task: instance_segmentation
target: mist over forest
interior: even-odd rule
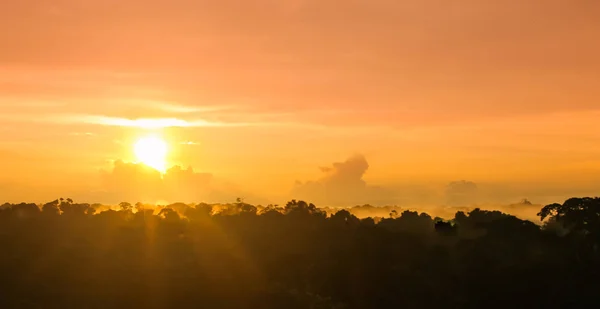
[[[109,168],[98,173],[97,183],[92,186],[83,186],[94,177],[73,180],[73,188],[66,188],[64,194],[78,201],[91,201],[114,206],[123,201],[166,205],[181,202],[188,204],[202,202],[212,204],[232,202],[239,198],[255,205],[284,204],[291,199],[310,201],[322,208],[351,208],[368,205],[378,207],[366,211],[380,217],[386,217],[392,208],[425,212],[445,218],[454,214],[456,210],[482,209],[497,210],[515,215],[521,218],[535,221],[537,212],[542,205],[565,200],[571,196],[592,196],[596,190],[576,183],[565,187],[534,182],[507,184],[461,180],[418,183],[374,184],[368,180],[369,164],[365,156],[357,154],[342,161],[319,167],[320,176],[312,180],[290,183],[287,192],[249,191],[246,184],[239,185],[211,173],[177,165],[172,166],[162,173],[144,164],[114,160]],[[0,193],[8,202],[19,203],[24,200],[38,203],[55,198],[64,188],[59,181],[54,187],[15,185],[0,184]],[[365,211],[355,208],[355,214],[359,215]]]

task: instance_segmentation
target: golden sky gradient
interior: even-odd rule
[[[383,203],[444,203],[436,197],[448,182],[465,179],[477,183],[488,200],[502,202],[524,196],[543,202],[600,191],[600,2],[593,0],[460,0],[358,0],[346,1],[318,0],[204,1],[167,0],[133,1],[21,0],[0,2],[0,192],[5,200],[44,199],[67,195],[89,199],[151,198],[228,199],[240,194],[259,202],[277,202],[293,196],[318,199],[323,203],[334,203],[347,195],[359,202],[374,200]],[[118,173],[114,160],[132,161],[135,141],[153,131],[160,133],[170,146],[169,162],[184,168],[159,184],[170,192],[184,184],[181,195],[148,196],[115,194],[115,183],[129,183],[130,172]],[[213,190],[205,196],[194,191],[199,186]],[[149,183],[138,184],[142,195]]]

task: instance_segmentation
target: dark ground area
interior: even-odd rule
[[[599,290],[600,198],[573,198],[562,204],[547,205],[539,213],[545,224],[539,225],[500,212],[476,210],[467,213],[457,212],[453,220],[446,221],[415,212],[390,213],[389,217],[379,220],[357,218],[344,209],[330,216],[313,205],[293,200],[284,207],[258,208],[241,202],[215,212],[212,206],[204,204],[166,208],[156,211],[147,206],[122,203],[120,210],[99,211],[92,205],[60,200],[40,206],[33,204],[4,205],[0,211],[0,308],[289,308],[571,308],[591,308],[600,306]]]

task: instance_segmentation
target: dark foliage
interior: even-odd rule
[[[393,212],[385,219],[359,219],[345,209],[330,215],[313,205],[302,201],[291,201],[284,207],[258,207],[242,202],[220,206],[175,204],[157,209],[149,205],[122,203],[113,209],[104,210],[98,205],[78,204],[69,199],[62,199],[42,205],[26,204],[0,206],[0,308],[314,308],[591,308],[600,306],[599,289],[600,198],[582,198],[546,206],[539,212],[544,225],[540,226],[497,211],[474,210],[468,213],[458,212],[453,220],[446,221],[418,212]]]

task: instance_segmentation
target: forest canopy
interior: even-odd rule
[[[600,263],[600,198],[573,198],[562,203],[540,207],[538,222],[532,222],[498,211],[476,209],[456,212],[453,217],[444,219],[420,212],[388,207],[386,216],[368,216],[371,205],[350,209],[322,209],[308,202],[293,200],[284,205],[255,206],[238,199],[235,203],[212,205],[202,203],[191,205],[179,203],[165,206],[124,203],[112,206],[78,203],[70,199],[60,199],[44,204],[5,204],[0,207],[0,282],[1,308],[379,308],[427,308],[437,306],[460,308],[504,308],[508,306],[560,308],[599,305],[597,277]]]

